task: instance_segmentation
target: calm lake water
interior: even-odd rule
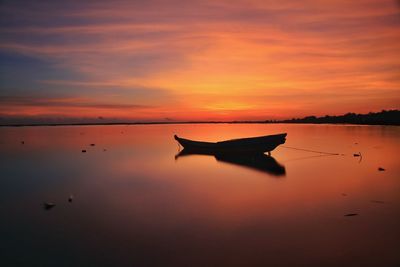
[[[81,126],[0,128],[0,266],[400,266],[400,166],[399,161],[400,141],[400,127],[373,126],[256,124],[196,124],[184,125]],[[280,147],[272,152],[273,159],[263,158],[254,160],[217,158],[204,155],[191,155],[175,158],[179,148],[173,137],[175,133],[185,138],[215,141],[232,138],[288,132],[285,146],[314,150],[341,153],[337,157]],[[56,206],[48,210],[43,208],[43,202],[54,202]],[[363,158],[352,156],[360,151]],[[70,195],[74,196],[72,203],[68,201]]]

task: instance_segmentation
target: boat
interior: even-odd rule
[[[278,146],[285,143],[287,134],[285,133],[263,136],[246,138],[234,139],[224,141],[216,142],[212,142],[196,141],[179,137],[176,135],[174,135],[175,140],[186,150],[192,152],[209,153],[214,154],[229,153],[263,153],[268,152],[269,154],[273,150]]]
[[[217,161],[234,165],[254,170],[263,172],[275,177],[280,177],[285,176],[285,167],[277,162],[272,156],[268,156],[263,153],[253,153],[249,154],[235,153],[210,153],[202,152],[204,153],[187,151],[186,148],[178,153],[175,157],[175,160],[178,160],[178,158],[190,156],[195,155],[199,155],[214,156]]]

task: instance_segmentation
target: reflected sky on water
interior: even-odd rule
[[[271,266],[281,265],[302,266],[394,266],[400,262],[398,254],[400,234],[400,165],[398,159],[400,128],[387,126],[289,125],[282,124],[197,124],[191,125],[76,126],[0,128],[0,210],[1,214],[0,229],[2,244],[0,262],[4,266]],[[337,157],[280,147],[272,152],[273,158],[248,160],[241,158],[219,158],[208,155],[191,155],[174,158],[180,152],[173,134],[187,138],[208,141],[218,141],[233,138],[281,133],[288,132],[286,146],[342,154]],[[42,206],[45,201],[56,203],[55,207],[45,211]],[[264,166],[266,159],[271,169],[261,170],[249,165]],[[67,202],[70,195],[74,195],[73,202]],[[362,157],[354,157],[353,153],[361,153]],[[377,171],[380,166],[386,171]],[[343,216],[351,213],[357,216]]]

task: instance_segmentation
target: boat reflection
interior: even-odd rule
[[[175,156],[175,159],[182,157],[193,155],[205,155],[214,156],[217,160],[217,161],[231,164],[247,168],[254,170],[263,172],[277,177],[281,176],[285,176],[286,172],[284,166],[280,164],[271,156],[262,153],[242,154],[234,154],[236,153],[226,154],[205,153],[194,152],[184,149]]]

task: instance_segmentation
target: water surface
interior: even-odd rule
[[[1,238],[0,261],[1,266],[397,266],[400,262],[400,166],[398,158],[400,127],[379,126],[301,125],[269,124],[195,124],[183,125],[81,126],[0,128],[0,234]],[[214,141],[240,137],[281,133],[288,132],[286,147],[279,147],[272,153],[273,159],[219,158],[206,155],[190,155],[175,157],[180,150],[172,135],[176,134],[187,138]],[[337,157],[286,148],[291,147],[338,153]],[[46,201],[56,203],[55,207],[45,210],[41,204]],[[73,202],[67,202],[70,195],[74,196]],[[354,153],[361,153],[362,157],[353,157]]]

